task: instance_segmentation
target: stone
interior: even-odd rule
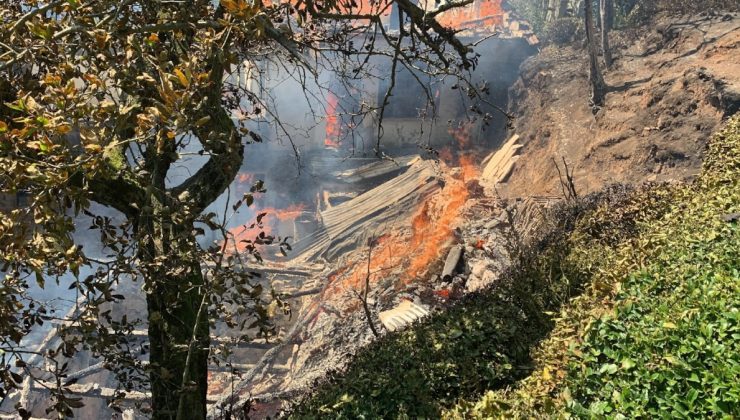
[[[726,222],[730,223],[731,222],[735,222],[740,221],[740,213],[734,213],[730,214],[722,215],[721,219]]]
[[[466,287],[467,292],[474,292],[485,288],[492,284],[496,280],[496,276],[494,272],[490,270],[485,270],[480,277],[475,276],[471,276],[468,280]]]
[[[469,268],[470,266],[471,275],[476,277],[481,278],[484,272],[488,267],[487,260],[480,260],[476,259],[474,260],[469,260],[468,262]]]

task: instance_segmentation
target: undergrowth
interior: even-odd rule
[[[740,415],[740,225],[734,214],[740,212],[740,116],[735,116],[710,144],[700,178],[694,184],[656,190],[648,197],[670,206],[664,214],[650,214],[638,221],[635,237],[617,246],[593,247],[592,234],[578,227],[570,239],[581,243],[572,247],[571,257],[581,258],[594,266],[586,291],[563,307],[557,316],[555,329],[533,352],[535,370],[525,379],[509,389],[491,390],[478,400],[464,400],[444,415],[448,418],[538,418],[547,417],[612,418],[659,417],[705,418],[736,418]]]
[[[344,372],[337,372],[292,409],[291,418],[376,418],[445,417],[449,418],[634,417],[682,416],[695,417],[740,416],[740,313],[740,227],[729,214],[740,211],[740,117],[736,117],[711,141],[701,177],[692,185],[657,185],[636,189],[615,187],[558,208],[547,217],[551,221],[539,243],[516,251],[518,262],[492,289],[468,296],[446,311],[433,315],[403,331],[387,334],[358,353]]]

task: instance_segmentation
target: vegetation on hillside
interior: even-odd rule
[[[701,177],[693,185],[661,185],[632,190],[613,188],[557,210],[550,218],[556,221],[541,243],[520,252],[518,267],[492,289],[469,297],[444,313],[439,313],[404,331],[385,336],[358,355],[345,372],[323,385],[294,411],[293,418],[324,416],[347,417],[392,417],[435,416],[458,400],[457,406],[443,413],[447,417],[538,417],[560,413],[578,416],[654,416],[667,413],[692,417],[740,414],[740,334],[738,306],[740,299],[740,225],[730,214],[740,211],[740,117],[736,117],[712,140]],[[478,400],[484,389],[492,390]]]
[[[700,179],[696,183],[663,190],[661,200],[670,206],[664,216],[642,220],[636,238],[613,249],[592,249],[589,257],[598,267],[585,293],[565,307],[558,316],[555,330],[535,351],[536,371],[514,390],[490,392],[476,403],[463,403],[448,413],[449,417],[533,417],[564,412],[581,417],[601,416],[654,417],[669,413],[685,417],[737,416],[740,411],[740,223],[731,215],[740,211],[740,117],[735,117],[711,143]]]

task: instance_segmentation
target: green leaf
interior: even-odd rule
[[[613,374],[617,372],[618,368],[616,364],[604,364],[599,371],[600,375],[605,373],[609,374]]]
[[[42,289],[44,289],[45,285],[45,280],[42,273],[38,270],[34,271],[34,272],[37,284]]]
[[[621,364],[622,369],[626,370],[630,370],[631,369],[636,365],[634,361],[628,358],[627,358],[623,360]]]

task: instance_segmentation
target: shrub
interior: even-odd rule
[[[636,214],[635,238],[625,243],[613,243],[606,248],[591,247],[585,239],[607,235],[610,229],[577,227],[570,240],[582,241],[582,246],[572,248],[582,254],[582,267],[589,267],[590,279],[586,292],[563,307],[556,319],[556,327],[545,341],[534,350],[534,372],[512,390],[492,390],[476,401],[462,401],[446,415],[453,418],[540,418],[544,417],[617,418],[652,418],[668,416],[690,418],[740,417],[740,223],[728,214],[740,212],[740,116],[735,116],[712,141],[704,162],[702,174],[695,184],[655,189],[636,201],[637,208],[627,209],[626,214]],[[658,210],[645,213],[640,210],[642,199],[646,207]]]

